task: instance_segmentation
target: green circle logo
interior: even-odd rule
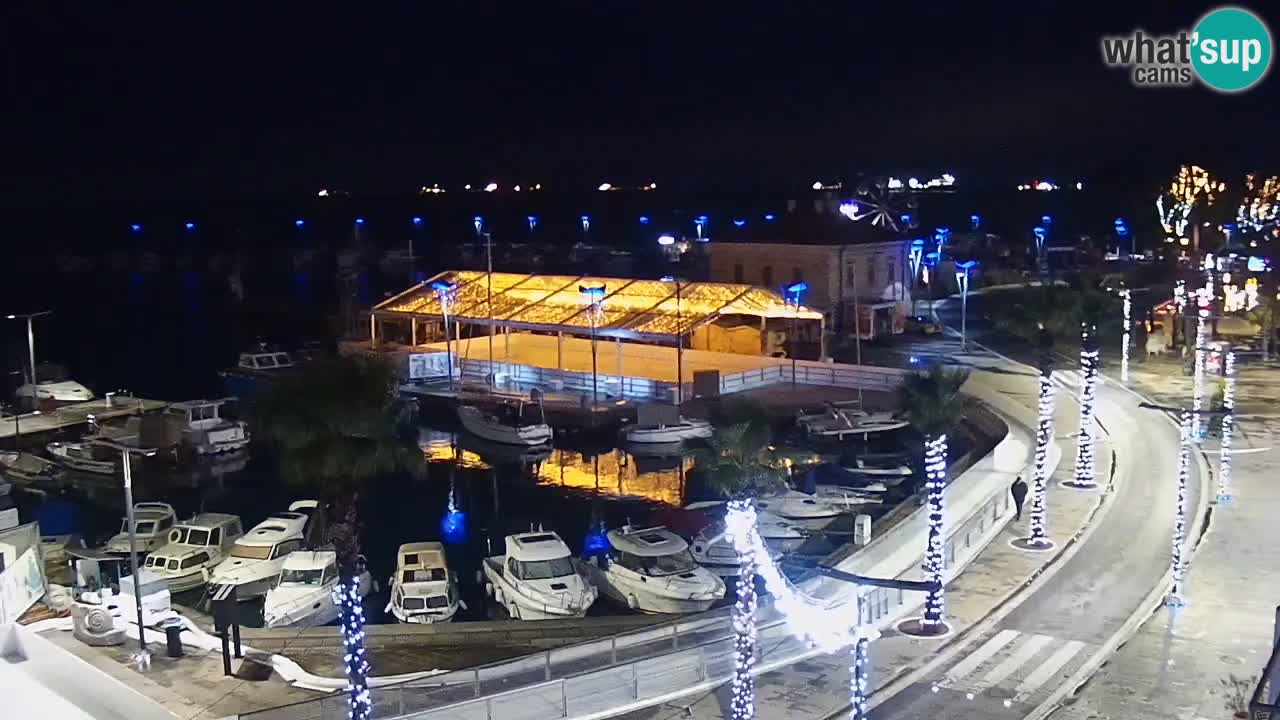
[[[1272,54],[1272,41],[1268,28],[1260,18],[1248,10],[1236,7],[1223,7],[1214,10],[1202,17],[1193,30],[1192,63],[1201,81],[1211,88],[1226,93],[1243,91],[1257,84],[1268,72]]]

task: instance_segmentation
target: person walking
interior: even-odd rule
[[[1014,501],[1016,513],[1015,520],[1020,521],[1025,498],[1028,492],[1028,486],[1021,476],[1018,476],[1011,487],[1011,492]]]

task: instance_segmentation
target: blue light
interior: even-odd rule
[[[776,215],[772,213],[767,213],[763,216],[765,221],[772,222],[776,219]]]
[[[441,522],[441,530],[443,539],[450,544],[458,544],[465,543],[467,539],[467,527],[466,512],[447,508]]]
[[[1250,272],[1264,272],[1267,268],[1267,262],[1265,258],[1254,256],[1250,256],[1247,261],[1247,267]]]
[[[365,219],[362,217],[356,217],[354,222],[358,225],[362,225],[365,223]]]
[[[745,219],[736,218],[732,221],[734,225],[739,228],[745,226],[746,222]]]
[[[704,215],[700,215],[696,217],[696,220],[701,223],[704,223],[708,221],[708,216]]]
[[[411,221],[413,225],[418,226],[423,225],[423,219],[418,216],[414,216]]]
[[[956,263],[956,267],[963,270],[967,271],[974,267],[978,264],[976,260],[969,260],[965,261]]]
[[[917,238],[911,241],[911,248],[922,248],[925,243],[925,238]]]
[[[589,558],[606,553],[611,549],[611,545],[608,539],[606,530],[605,532],[602,522],[594,527],[590,528],[584,539],[584,555]]]
[[[971,227],[976,230],[981,226],[982,219],[980,215],[976,214],[971,214],[970,219]]]
[[[605,295],[605,286],[601,285],[592,287],[584,286],[580,286],[579,291],[580,293],[589,297],[594,302],[601,298]]]
[[[303,227],[305,223],[303,219],[296,219],[294,222],[295,227],[299,228]]]
[[[450,293],[455,287],[454,283],[442,280],[437,280],[432,283],[432,288],[439,293]]]
[[[912,222],[912,215],[909,213],[904,213],[900,216],[900,220],[903,224],[908,225]]]
[[[799,296],[806,292],[809,288],[806,282],[801,281],[792,284],[785,287],[785,292],[789,295],[794,295]]]
[[[662,246],[669,246],[674,245],[676,241],[673,235],[668,234],[664,234],[657,239],[658,244]]]
[[[1041,223],[1047,226],[1052,224],[1053,220],[1052,216],[1048,215],[1044,215],[1041,219]]]
[[[918,356],[912,355],[909,358],[909,360],[910,364],[915,365],[919,363],[920,361]]]
[[[640,215],[639,220],[640,224],[648,225],[651,219],[646,215]]]
[[[1037,226],[1033,229],[1033,233],[1038,240],[1043,241],[1047,234],[1047,230],[1041,226]]]
[[[589,222],[590,220],[590,216],[588,215],[581,215],[580,220],[584,222]]]
[[[185,228],[190,231],[190,230],[194,230],[196,226],[195,223],[189,221],[185,223]]]
[[[131,232],[138,233],[142,231],[142,226],[139,224],[131,224],[130,226]]]

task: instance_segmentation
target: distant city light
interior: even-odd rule
[[[657,241],[659,245],[664,246],[672,246],[675,242],[675,238],[671,235],[665,234],[660,236]]]
[[[772,213],[766,213],[764,216],[764,220],[770,222],[776,220],[776,215]]]
[[[516,192],[520,192],[521,190],[521,186],[519,185],[515,185],[514,187],[514,191]]]
[[[649,224],[650,218],[646,215],[640,215],[639,220],[640,224]]]
[[[542,187],[540,183],[536,183],[533,188],[535,190],[540,190],[543,188]]]
[[[647,190],[656,190],[657,186],[656,182],[651,182],[648,186]]]
[[[608,191],[614,188],[609,182],[605,182],[600,184],[597,188],[598,191]]]
[[[356,217],[354,222],[358,225],[362,225],[365,223],[365,219],[362,217]]]
[[[189,221],[185,223],[185,228],[188,230],[194,230],[196,226],[194,222]]]
[[[472,189],[472,185],[470,184],[466,184],[465,186],[464,184],[464,189],[469,191],[470,190]]]
[[[132,232],[137,233],[142,231],[142,226],[139,224],[130,224],[130,228]]]
[[[859,219],[858,215],[859,207],[857,203],[852,201],[845,201],[839,207],[840,214],[852,220],[856,220]]]
[[[746,219],[736,218],[731,222],[737,227],[742,227],[746,225]]]
[[[811,186],[813,190],[823,190],[823,183],[819,181],[815,181]]]
[[[1078,190],[1083,190],[1083,183],[1079,181],[1078,180],[1075,184],[1075,189]]]
[[[1051,225],[1053,221],[1052,216],[1048,215],[1043,215],[1041,219],[1041,223],[1045,225]]]
[[[321,197],[325,197],[329,196],[330,192],[326,189],[322,189],[318,191],[317,196]]]
[[[418,216],[414,216],[411,221],[413,225],[418,226],[423,225],[423,219]]]
[[[533,230],[536,226],[538,221],[536,215],[528,215],[527,220],[530,230]]]
[[[294,221],[294,223],[295,227],[299,228],[304,227],[305,223],[303,219],[299,218]]]
[[[487,192],[494,192],[498,190],[498,184],[494,182],[490,182],[485,186],[484,190]]]

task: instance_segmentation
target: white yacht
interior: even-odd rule
[[[406,623],[428,624],[449,621],[465,604],[460,600],[455,575],[449,570],[443,544],[439,542],[404,543],[398,548],[396,573],[391,578],[390,600],[385,609],[401,622]]]
[[[105,475],[115,475],[120,467],[120,452],[107,446],[90,441],[82,442],[65,442],[55,441],[47,444],[46,449],[54,461],[72,470]]]
[[[167,582],[171,592],[176,593],[194,589],[205,584],[208,570],[219,564],[242,534],[240,517],[223,513],[203,513],[172,527],[168,534],[169,542],[151,553],[145,561],[145,567],[153,571]]]
[[[623,430],[623,438],[628,443],[674,443],[692,439],[707,438],[713,434],[713,428],[709,421],[701,419],[691,419],[680,417],[676,423],[644,426],[637,425],[628,427]]]
[[[585,566],[575,559],[562,539],[554,532],[536,531],[511,535],[505,538],[506,554],[483,559],[482,567],[495,601],[506,608],[512,618],[525,620],[583,617],[599,593],[587,579]]]
[[[140,502],[134,504],[134,526],[135,546],[138,553],[148,553],[169,542],[169,532],[176,522],[176,513],[171,505],[161,502]],[[122,520],[120,532],[110,538],[103,549],[108,553],[128,555],[130,551],[128,517]]]
[[[319,504],[313,500],[303,500],[292,503],[287,511],[273,513],[235,541],[228,555],[207,574],[211,588],[227,585],[235,585],[237,599],[242,601],[264,596],[281,572],[286,556],[304,547],[307,524]]]
[[[738,555],[732,541],[727,535],[727,530],[721,513],[721,517],[705,527],[694,537],[690,546],[691,554],[698,563],[722,578],[736,576],[740,569]],[[777,557],[796,551],[809,536],[802,528],[767,511],[757,509],[757,529],[767,548]],[[686,509],[710,510],[715,509],[723,511],[724,501],[692,503]]]
[[[89,401],[94,399],[94,394],[85,386],[67,377],[66,369],[58,365],[41,363],[36,368],[36,383],[27,382],[18,387],[15,393],[15,399],[28,400],[34,397],[35,403],[41,407],[58,406]]]
[[[890,412],[871,412],[847,410],[832,406],[824,412],[819,414],[799,416],[797,421],[808,436],[836,439],[843,439],[849,436],[866,435],[903,428],[909,424],[904,420],[898,419]]]
[[[221,409],[230,399],[214,400],[196,400],[171,404],[165,411],[167,417],[175,419],[181,432],[182,442],[188,445],[199,455],[234,452],[247,447],[250,441],[250,434],[246,423],[221,417]]]
[[[504,405],[499,412],[487,412],[477,407],[466,405],[459,406],[458,413],[462,424],[465,429],[482,439],[505,444],[533,446],[549,443],[553,440],[553,429],[545,423],[545,415],[540,404],[522,402],[517,406]]]
[[[340,579],[336,553],[332,551],[296,551],[286,557],[276,584],[266,594],[263,611],[265,627],[278,627],[296,625],[322,625],[330,623],[339,617],[339,610],[333,599],[333,591]],[[357,561],[357,582],[359,595],[364,599],[372,590],[372,579],[362,556]]]
[[[849,503],[828,498],[817,497],[793,490],[789,490],[770,495],[757,497],[756,506],[759,510],[766,510],[799,526],[811,529],[818,529],[826,527],[836,518],[850,510]]]
[[[635,529],[628,526],[608,532],[611,551],[587,563],[589,577],[601,593],[633,610],[649,613],[689,613],[706,611],[715,602],[725,597],[725,586],[722,580],[710,571],[699,566],[690,552],[688,542],[664,527]]]

